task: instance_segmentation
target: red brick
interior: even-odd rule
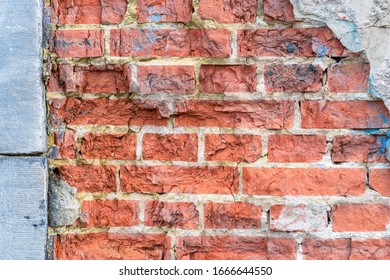
[[[76,133],[72,131],[67,131],[59,133],[57,131],[54,135],[54,139],[55,149],[54,153],[52,153],[52,157],[54,158],[65,159],[63,158],[75,159],[76,157],[77,146],[76,145]]]
[[[175,125],[180,126],[203,127],[219,127],[242,128],[261,128],[274,129],[289,128],[293,126],[294,110],[294,101],[276,101],[260,100],[238,101],[188,100],[179,100],[174,103],[175,118],[174,119]]]
[[[163,126],[168,124],[168,109],[165,101],[145,100],[145,101],[134,99],[107,99],[103,98],[95,99],[81,99],[70,98],[66,99],[53,99],[50,101],[51,113],[51,123],[54,125],[59,125],[65,122],[70,125],[137,125],[141,126],[146,125],[150,125]]]
[[[301,205],[295,206],[278,204],[270,206],[270,229],[274,231],[291,232],[314,232],[325,229],[328,225],[328,216],[326,211],[323,207],[319,206],[309,206]]]
[[[145,208],[145,226],[166,227],[176,228],[191,229],[196,229],[198,226],[198,222],[199,214],[194,204],[189,202],[174,202],[152,201],[147,201]]]
[[[156,260],[169,259],[171,246],[169,237],[164,234],[138,234],[116,233],[106,233],[71,234],[57,235],[54,242],[54,258],[60,260]]]
[[[330,29],[324,28],[270,28],[265,29],[248,29],[238,30],[238,56],[297,56],[301,57],[330,56],[343,57],[353,54],[348,51],[334,35]]]
[[[350,258],[352,260],[390,260],[390,239],[386,238],[387,239],[370,239],[358,240],[352,239],[352,250]]]
[[[293,6],[289,0],[264,0],[264,20],[268,22],[278,21],[279,22],[293,22],[296,20],[295,19],[293,11]]]
[[[75,91],[73,65],[63,64],[53,64],[51,68],[51,71],[49,81],[47,87],[47,91],[58,92],[70,92]]]
[[[217,0],[201,0],[199,6],[198,13],[201,19],[215,20],[215,21],[223,23],[254,23],[256,18],[257,6],[257,0],[235,0],[231,1]]]
[[[332,161],[337,163],[342,162],[387,162],[384,153],[385,148],[383,146],[382,141],[382,137],[370,135],[342,135],[338,136],[335,136],[333,140],[332,157]]]
[[[131,70],[129,65],[100,65],[98,66],[82,66],[76,67],[76,86],[77,92],[82,93],[126,93],[130,92],[131,76]]]
[[[81,157],[85,159],[108,159],[131,160],[136,160],[136,136],[134,133],[122,134],[104,134],[88,133],[82,138],[81,145]]]
[[[266,64],[264,70],[265,88],[267,92],[316,92],[321,90],[322,86],[322,70],[319,66],[315,66],[311,64],[293,64],[289,65],[281,64]]]
[[[389,224],[390,218],[390,208],[388,205],[376,204],[343,204],[333,206],[332,211],[332,219],[333,231],[339,232],[384,231],[386,230],[386,226]]]
[[[302,243],[304,259],[309,260],[348,260],[351,253],[351,240],[346,238],[334,239],[316,239],[304,239],[303,243]]]
[[[277,134],[273,135],[269,135],[268,142],[268,162],[314,162],[321,161],[323,157],[326,152],[326,139],[325,135],[294,135]]]
[[[95,200],[93,201],[83,201],[82,206],[82,210],[81,219],[83,227],[130,227],[139,224],[139,201],[119,200]]]
[[[235,92],[256,92],[256,65],[202,65],[200,71],[200,89],[199,87],[201,93],[212,93]]]
[[[188,193],[211,194],[230,194],[238,192],[238,173],[237,168],[231,167],[192,167],[170,166],[121,166],[120,174],[122,191],[126,192],[167,193]]]
[[[232,203],[228,202],[220,203],[210,202],[204,204],[204,212],[205,228],[226,229],[260,229],[261,225],[261,218],[262,210],[260,206],[256,206],[250,203],[236,202]]]
[[[227,134],[209,134],[205,136],[205,159],[208,161],[219,161],[242,162],[247,162],[251,163],[257,161],[261,157],[262,153],[262,137],[258,135]]]
[[[142,94],[156,94],[161,93],[184,94],[191,94],[195,93],[195,75],[193,66],[158,66],[155,65],[151,66],[138,66],[137,75],[138,88],[138,92]]]
[[[192,0],[137,0],[137,21],[140,22],[190,22],[192,19]]]
[[[341,62],[336,64],[331,65],[328,69],[328,75],[329,85],[328,87],[330,92],[368,92],[368,86],[370,70],[370,66],[368,63],[350,62]]]
[[[388,110],[382,101],[323,101],[301,101],[302,128],[317,128],[340,129],[344,128],[359,129],[387,128],[390,127],[390,115]]]
[[[194,237],[180,237],[177,239],[176,254],[178,260],[244,260],[289,259],[295,259],[297,247],[296,241],[292,239],[270,239],[265,237],[249,236],[198,236]]]
[[[172,160],[181,161],[190,161],[194,162],[197,161],[198,155],[198,139],[197,134],[150,134],[148,133],[143,135],[143,160],[161,160],[174,161]]]
[[[362,168],[325,169],[321,168],[243,168],[243,189],[244,193],[254,195],[266,195],[279,196],[294,195],[309,196],[357,196],[362,195],[365,191],[365,183],[366,179],[365,170]]]
[[[229,57],[231,53],[231,31],[224,29],[134,29],[111,29],[111,46],[110,48],[112,56],[152,57],[221,57]]]
[[[369,179],[370,187],[372,188],[384,196],[390,196],[390,169],[388,168],[386,169],[371,169],[369,175]]]
[[[51,32],[50,45],[50,50],[55,53],[60,57],[66,58],[79,57],[98,57],[104,55],[104,30],[57,30]]]
[[[116,192],[116,167],[108,165],[106,166],[82,165],[76,166],[67,165],[65,166],[57,166],[58,177],[66,181],[71,186],[77,188],[79,192]]]

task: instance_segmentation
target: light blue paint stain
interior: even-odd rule
[[[138,51],[142,50],[142,45],[141,44],[137,44],[136,47],[136,51]]]
[[[156,23],[161,22],[162,18],[163,20],[164,15],[162,14],[158,14],[154,13],[154,14],[149,15],[147,19],[149,21],[147,22],[152,22]]]
[[[367,135],[376,134],[381,132],[381,129],[367,129],[362,132]]]
[[[385,154],[386,150],[387,142],[390,141],[390,137],[386,136],[379,136],[378,138],[381,144],[380,151],[381,154]]]
[[[371,75],[369,78],[369,86],[368,90],[371,95],[376,98],[380,98],[379,97],[378,93],[373,84],[373,81],[374,79]]]
[[[382,119],[385,125],[388,125],[389,124],[389,120],[386,118],[387,117],[382,114],[380,114],[380,116]]]
[[[351,50],[351,51],[358,52],[363,50],[363,47],[361,41],[361,33],[357,25],[353,22],[345,20],[338,20],[337,23],[339,24],[339,28],[341,28],[342,32],[340,32],[341,42]]]

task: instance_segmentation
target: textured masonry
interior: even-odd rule
[[[346,49],[328,27],[305,24],[295,19],[292,5],[286,0],[204,1],[150,0],[83,1],[67,2],[51,0],[51,25],[46,76],[50,158],[50,175],[77,189],[77,198],[80,204],[78,217],[66,224],[49,227],[52,257],[56,259],[390,259],[390,164],[385,160],[386,146],[390,138],[390,114],[384,103],[368,93],[370,65],[361,54]]]

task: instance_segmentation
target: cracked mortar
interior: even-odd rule
[[[49,193],[48,214],[48,221],[50,226],[55,227],[71,225],[79,218],[80,214],[80,204],[76,197],[77,189],[68,185],[65,181],[53,177],[50,178],[48,195]]]

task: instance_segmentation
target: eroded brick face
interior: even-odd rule
[[[50,33],[48,54],[51,60],[44,66],[48,115],[48,149],[50,176],[58,178],[77,190],[75,197],[80,203],[79,216],[73,224],[49,231],[54,240],[54,259],[80,259],[205,260],[218,259],[243,260],[305,259],[309,260],[390,259],[389,227],[390,167],[385,157],[390,134],[390,113],[383,103],[370,95],[370,66],[362,53],[354,53],[345,48],[329,28],[297,22],[290,0],[111,0],[82,0],[66,1],[52,0],[52,25]]]

